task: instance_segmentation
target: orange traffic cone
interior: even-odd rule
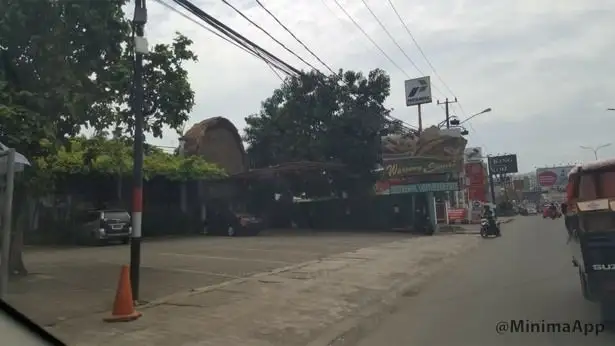
[[[105,322],[126,322],[135,320],[141,317],[141,313],[136,311],[134,307],[130,277],[130,271],[128,266],[123,265],[121,271],[119,282],[113,307],[112,315],[109,317],[104,319]]]

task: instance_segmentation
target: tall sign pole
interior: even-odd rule
[[[426,76],[410,80],[406,80],[404,84],[405,90],[406,106],[410,107],[413,106],[417,106],[418,118],[418,123],[419,133],[423,132],[422,131],[422,112],[421,105],[427,103],[432,103],[430,77]]]
[[[418,130],[419,134],[422,133],[422,127],[423,129],[422,123],[422,119],[421,104],[419,104],[417,105],[418,115]]]
[[[144,117],[143,113],[144,101],[143,68],[143,55],[148,52],[148,46],[147,41],[144,37],[144,27],[147,21],[147,12],[145,0],[135,0],[135,8],[133,22],[136,35],[134,42],[135,48],[133,99],[133,110],[135,119],[134,140],[133,187],[132,222],[132,229],[130,253],[130,272],[133,300],[138,301],[139,297],[140,271],[142,224],[143,190],[143,173]]]

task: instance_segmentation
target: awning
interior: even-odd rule
[[[15,155],[15,171],[18,172],[23,171],[25,165],[30,166],[31,164],[27,158],[23,154],[16,152]],[[8,156],[4,155],[0,157],[0,174],[6,173],[7,164]],[[0,153],[3,153],[9,150],[9,147],[0,142]]]

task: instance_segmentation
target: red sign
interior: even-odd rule
[[[555,172],[551,171],[545,171],[537,175],[538,176],[539,184],[542,186],[548,187],[553,186],[556,182],[558,178],[557,174]]]
[[[484,186],[472,186],[467,188],[468,190],[468,198],[470,202],[470,203],[475,201],[486,202],[486,191]]]
[[[455,221],[462,221],[467,219],[467,210],[465,209],[449,209],[448,211],[448,215],[449,223]]]
[[[476,163],[466,163],[465,168],[465,174],[468,181],[468,198],[470,202],[475,201],[486,202],[485,175],[484,167],[482,163],[478,162]]]

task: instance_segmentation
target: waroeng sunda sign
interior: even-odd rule
[[[453,172],[457,173],[463,171],[463,153],[467,141],[461,136],[455,136],[436,127],[431,127],[424,130],[420,135],[400,136],[387,136],[382,138],[382,179],[393,179],[416,175],[447,173]]]
[[[460,162],[445,159],[416,157],[407,157],[409,158],[391,160],[385,161],[383,173],[385,179],[403,177],[413,175],[447,173],[460,171]]]

